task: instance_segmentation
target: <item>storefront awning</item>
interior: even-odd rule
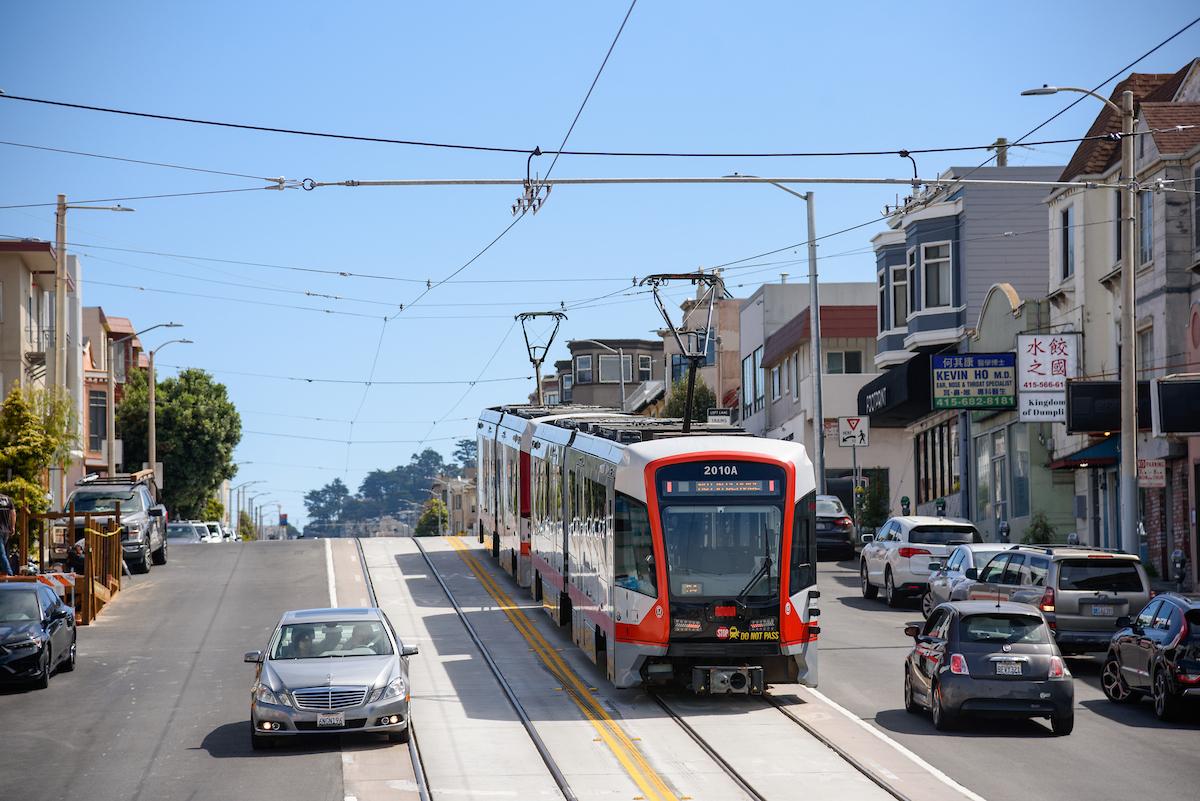
[[[928,354],[919,353],[906,362],[890,368],[877,378],[862,387],[858,395],[858,414],[869,417],[873,427],[904,427],[931,412],[931,391],[930,358]]]
[[[1073,469],[1115,465],[1119,459],[1119,435],[1113,435],[1099,442],[1095,443],[1067,456],[1052,461],[1049,465],[1050,469]]]

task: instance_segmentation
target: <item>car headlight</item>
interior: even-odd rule
[[[143,538],[143,530],[140,526],[129,524],[125,526],[128,535],[128,539],[136,541],[141,541]]]
[[[384,687],[378,690],[373,694],[372,701],[385,700],[398,697],[403,698],[406,694],[407,688],[403,677],[398,677]]]
[[[256,689],[254,696],[256,701],[269,704],[286,706],[286,692],[280,691],[278,694],[265,685],[259,684]]]
[[[33,651],[41,647],[41,640],[34,638],[32,639],[5,644],[5,647],[11,652]]]

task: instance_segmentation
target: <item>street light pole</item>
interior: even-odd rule
[[[176,343],[192,344],[191,340],[185,338],[167,341],[156,348],[151,350],[148,355],[148,461],[150,469],[156,471],[156,380],[154,362],[155,354],[160,350],[168,345]]]
[[[106,351],[107,358],[106,415],[106,439],[107,475],[111,476],[116,473],[115,464],[115,377],[113,364],[117,345],[159,328],[173,328],[182,327],[181,323],[170,322],[151,326],[143,330],[109,342]],[[127,374],[130,366],[126,365]]]
[[[1024,91],[1022,95],[1046,95],[1064,91],[1086,94],[1101,101],[1121,118],[1121,183],[1125,189],[1125,214],[1120,223],[1122,231],[1122,270],[1120,336],[1120,420],[1120,540],[1122,550],[1136,555],[1141,550],[1138,531],[1137,416],[1136,327],[1136,267],[1135,263],[1139,188],[1137,183],[1134,144],[1135,112],[1133,91],[1123,91],[1120,105],[1094,91],[1077,87],[1044,86]]]
[[[817,494],[825,494],[825,438],[822,381],[822,365],[820,355],[820,307],[815,234],[815,213],[813,192],[798,192],[779,182],[765,178],[766,182],[787,193],[805,201],[807,214],[807,244],[809,291],[811,372],[813,380],[813,397],[812,401],[814,445],[813,459]],[[731,178],[758,178],[735,173]]]

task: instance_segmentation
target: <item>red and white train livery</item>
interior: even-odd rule
[[[802,445],[750,436],[733,427],[700,425],[683,435],[679,421],[626,416],[601,410],[512,406],[486,410],[480,424],[480,498],[481,538],[505,525],[497,521],[510,512],[529,521],[527,586],[554,620],[571,627],[572,638],[618,687],[675,682],[699,692],[761,693],[768,683],[816,683],[818,626],[813,467]],[[522,429],[512,471],[504,466],[504,447],[496,447],[506,429]],[[494,475],[496,487],[485,487],[488,475]],[[495,430],[490,449],[482,440]],[[505,496],[518,500],[505,508]],[[495,464],[483,464],[490,452]]]

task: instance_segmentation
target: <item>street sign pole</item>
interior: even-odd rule
[[[852,503],[851,515],[853,523],[854,531],[858,532],[858,525],[857,521],[858,511],[860,482],[857,455],[857,444],[852,445],[852,470],[853,480]]]

